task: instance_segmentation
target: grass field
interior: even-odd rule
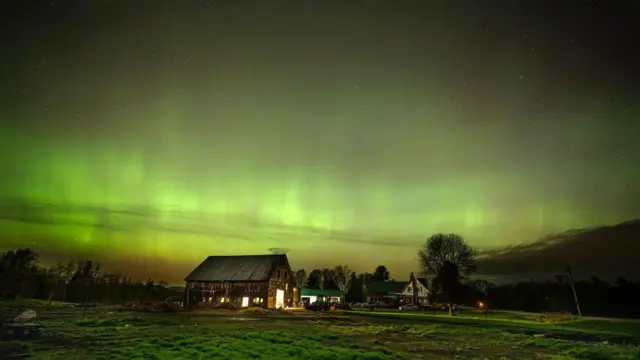
[[[551,336],[596,341],[606,341],[612,343],[640,345],[640,321],[600,320],[579,320],[575,316],[573,320],[560,323],[543,324],[537,321],[537,316],[505,312],[489,312],[486,319],[483,313],[475,312],[463,312],[453,317],[443,313],[435,314],[421,312],[403,313],[392,311],[382,311],[368,312],[345,312],[354,315],[401,320],[412,323],[422,323],[426,322],[461,325],[467,327],[488,327],[505,331],[536,334],[541,333],[552,333]]]
[[[32,302],[7,308],[6,304],[0,303],[2,313],[19,313],[18,307],[29,307],[38,311],[38,319],[45,329],[45,336],[37,340],[15,341],[0,343],[0,358],[26,352],[34,359],[271,359],[569,359],[640,359],[640,349],[637,345],[640,334],[636,324],[597,324],[578,321],[567,323],[562,330],[553,325],[538,324],[521,319],[504,320],[496,314],[487,325],[471,316],[453,318],[437,315],[384,313],[380,312],[323,314],[306,312],[291,313],[271,312],[265,313],[234,311],[205,311],[163,314],[134,313],[120,313],[107,307],[91,308],[86,319],[81,319],[82,310],[56,307],[46,311],[40,303]]]

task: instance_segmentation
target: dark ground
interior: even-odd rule
[[[117,308],[101,307],[91,309],[86,319],[82,319],[82,310],[57,307],[47,310],[35,302],[9,307],[3,303],[3,313],[19,313],[19,306],[34,308],[45,331],[45,336],[37,340],[11,341],[0,344],[3,356],[8,358],[20,354],[29,354],[34,359],[249,359],[539,359],[640,359],[640,325],[636,323],[620,324],[593,321],[572,321],[562,326],[536,323],[526,318],[513,318],[496,312],[487,324],[473,316],[462,316],[456,319],[422,314],[372,313],[337,313],[323,314],[308,312],[283,313],[279,312],[229,311],[224,310],[158,314],[117,312]]]

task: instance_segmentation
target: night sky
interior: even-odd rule
[[[292,267],[310,269],[346,263],[358,271],[372,271],[377,264],[386,264],[396,278],[417,270],[416,250],[434,232],[457,232],[480,250],[494,250],[537,240],[545,235],[570,229],[615,224],[640,217],[640,92],[637,41],[633,36],[640,4],[636,1],[455,1],[439,2],[365,1],[57,1],[0,1],[0,172],[0,250],[30,245],[50,261],[91,257],[109,270],[178,282],[207,255],[268,253],[272,248],[287,249]]]

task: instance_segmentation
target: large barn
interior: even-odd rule
[[[286,255],[246,255],[242,256],[209,256],[185,278],[186,283],[185,294],[185,307],[206,306],[223,306],[228,304],[238,307],[257,306],[274,309],[290,306],[299,299],[298,290],[294,288],[294,280]]]

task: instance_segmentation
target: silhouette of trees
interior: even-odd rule
[[[50,305],[54,300],[69,301],[88,306],[93,302],[119,303],[132,301],[137,302],[144,301],[148,302],[164,300],[171,296],[183,296],[182,289],[170,289],[164,281],[157,283],[150,279],[144,283],[116,275],[105,275],[101,273],[99,265],[92,261],[85,261],[61,263],[51,267],[44,267],[38,263],[39,254],[29,249],[18,249],[0,253],[0,296],[14,298],[34,298],[48,300]]]
[[[336,288],[333,277],[334,273],[334,269],[324,268],[322,269],[315,269],[310,272],[307,281],[307,287],[312,288],[321,289]]]
[[[170,297],[183,297],[183,288],[169,288],[165,282],[148,279],[144,283],[119,274],[103,274],[94,261],[69,262],[46,268],[38,263],[38,253],[28,249],[19,249],[0,253],[0,295],[14,299],[21,298],[33,298],[52,301],[61,300],[86,305],[99,302],[104,303],[149,302],[163,301]],[[446,260],[432,279],[432,289],[437,295],[437,301],[474,306],[482,299],[490,309],[502,309],[535,312],[576,312],[570,281],[564,273],[553,279],[497,285],[483,280],[465,280],[458,264]],[[640,318],[640,282],[619,277],[612,284],[593,275],[589,280],[575,280],[574,285],[584,316]],[[372,274],[356,274],[346,270],[346,266],[337,269],[317,269],[312,271],[307,279],[309,287],[320,288],[320,276],[323,289],[336,288],[344,292],[341,282],[343,274],[349,274],[346,289],[346,300],[352,302],[363,301],[366,284],[374,278]],[[473,269],[473,262],[465,261],[465,265]],[[447,258],[442,253],[436,259]]]
[[[333,268],[315,269],[311,271],[306,279],[306,287],[323,290],[328,289],[338,289],[345,297],[345,301],[354,301],[356,300],[351,300],[353,296],[347,298],[347,294],[354,294],[354,287],[356,276],[349,268],[347,265],[338,265]],[[300,277],[304,279],[303,273]],[[356,290],[355,295],[359,294]]]
[[[57,265],[57,275],[63,286],[62,301],[66,301],[67,288],[69,284],[72,280],[75,273],[75,265],[71,260],[65,264],[61,263]]]
[[[463,286],[460,280],[460,273],[457,265],[449,261],[446,261],[439,270],[436,276],[433,280],[433,287],[437,293],[440,301],[447,303],[450,315],[453,315],[452,305],[460,303],[463,301],[462,294],[463,296]]]
[[[320,288],[320,283],[324,281],[323,277],[321,280],[322,273],[321,275],[322,271],[319,269],[313,269],[309,274],[307,280],[307,287],[312,288]]]
[[[0,276],[3,294],[11,294],[15,299],[19,298],[24,291],[25,285],[27,281],[31,280],[34,274],[35,264],[38,258],[38,254],[30,249],[18,249],[14,251],[10,251],[3,253],[0,257]]]
[[[295,271],[294,280],[297,288],[301,288],[304,287],[307,282],[307,275],[305,270],[303,269],[302,269]]]
[[[320,270],[318,274],[318,288],[322,290],[323,289],[332,287],[333,279],[333,270],[328,268],[323,268],[325,269]]]
[[[363,297],[362,280],[362,273],[358,277],[355,272],[352,272],[350,276],[349,286],[349,290],[344,298],[348,302],[358,302],[362,301]]]
[[[62,281],[62,269],[58,264],[57,266],[47,269],[44,271],[47,277],[47,279],[50,284],[50,289],[47,308],[50,308],[55,294],[59,286]]]
[[[450,314],[453,316],[452,305],[464,301],[463,297],[464,287],[460,281],[464,279],[475,270],[475,253],[474,249],[467,245],[463,238],[456,234],[443,234],[439,233],[433,235],[427,240],[422,248],[418,252],[418,259],[423,272],[426,276],[433,276],[432,287],[438,299],[448,304]]]
[[[83,317],[85,316],[87,309],[89,305],[90,301],[92,301],[91,296],[95,293],[94,284],[101,275],[100,270],[100,264],[95,264],[89,260],[79,261],[76,272],[73,277],[72,280],[81,287],[84,295],[84,310]]]
[[[349,285],[351,277],[351,272],[347,265],[337,265],[333,270],[332,274],[333,280],[338,289],[342,292],[345,297],[349,290]]]
[[[525,281],[512,284],[493,285],[489,283],[486,297],[488,306],[495,309],[506,309],[533,312],[568,312],[577,314],[571,287],[565,276],[559,276],[551,280]],[[621,278],[612,284],[604,281],[593,275],[589,280],[579,280],[574,283],[576,292],[580,298],[581,312],[586,316],[640,318],[640,310],[637,306],[640,301],[640,283]],[[468,289],[468,300],[469,305],[485,296],[475,286]]]
[[[475,293],[481,296],[475,296],[479,299],[482,299],[483,303],[487,304],[489,290],[492,284],[485,280],[480,279],[474,280],[469,282],[469,291],[471,294]]]
[[[382,265],[378,265],[375,269],[372,276],[372,280],[375,281],[388,281],[390,278],[390,273],[386,267],[386,266]]]
[[[423,272],[428,276],[436,276],[447,262],[455,265],[461,278],[466,277],[475,271],[475,250],[469,246],[463,238],[456,234],[447,234],[437,233],[428,238],[424,245],[418,252],[418,259]]]
[[[323,269],[318,272],[318,288],[322,290],[324,289],[325,282],[326,280],[326,276],[328,272],[328,269]]]

